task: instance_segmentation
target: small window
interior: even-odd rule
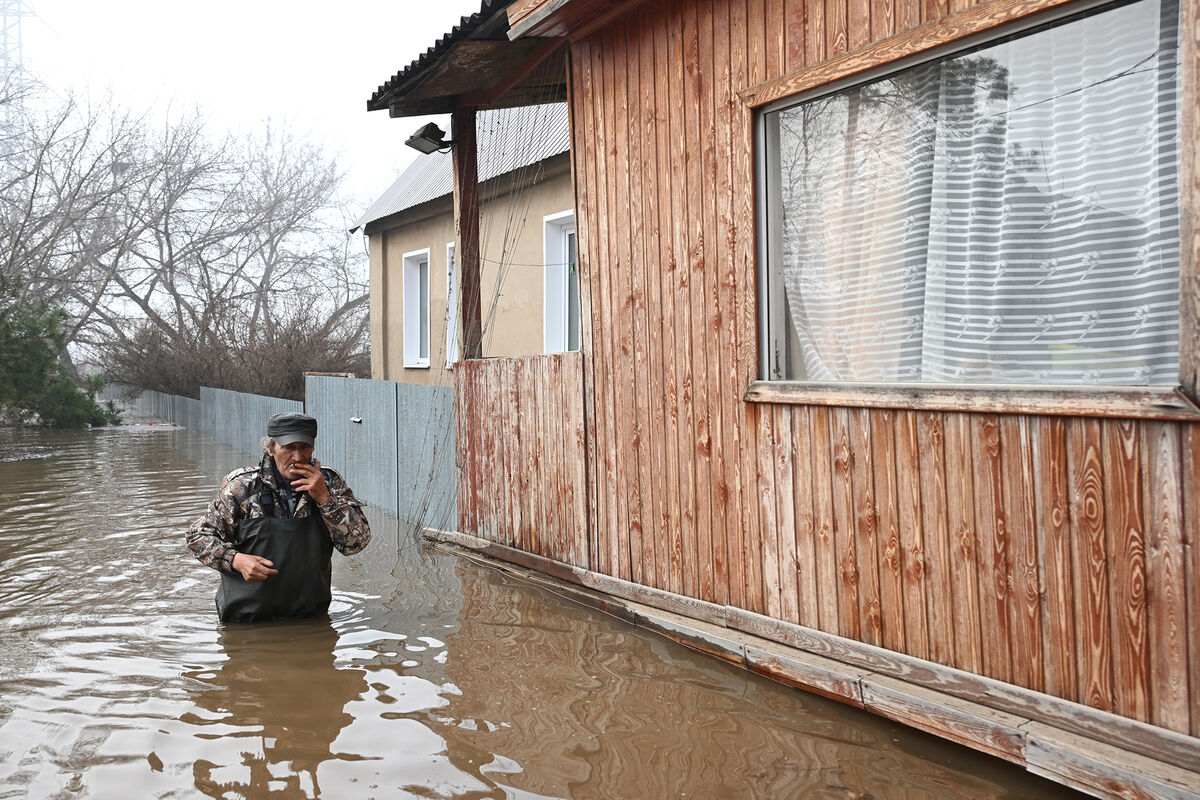
[[[404,254],[403,259],[404,322],[404,367],[429,367],[429,249]]]
[[[931,384],[1166,386],[1179,384],[1179,61],[1177,0],[1138,0],[1031,30],[905,69],[879,79],[768,108],[760,118],[763,192],[762,374],[767,380]]]
[[[569,211],[544,217],[545,280],[544,285],[544,344],[546,353],[578,350],[580,346],[580,315],[575,218],[573,212]]]

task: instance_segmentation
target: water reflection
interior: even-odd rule
[[[182,531],[210,499],[223,473],[255,459],[179,429],[70,433],[0,431],[0,797],[58,798],[153,797],[287,798],[618,798],[683,796],[713,798],[1062,798],[1071,794],[996,761],[722,664],[493,569],[432,550],[407,525],[371,510],[374,541],[362,554],[334,560],[334,599],[328,619],[257,625],[220,626],[213,603],[216,574],[196,564],[183,545]]]
[[[218,647],[226,659],[215,669],[186,670],[182,676],[193,681],[192,695],[198,711],[184,714],[180,721],[214,732],[208,735],[240,740],[242,763],[221,765],[200,758],[192,768],[196,787],[209,797],[258,796],[284,791],[298,796],[321,796],[317,773],[320,763],[339,756],[332,746],[341,731],[354,720],[346,706],[367,691],[364,670],[337,666],[335,654],[339,634],[328,618],[294,623],[224,626],[218,637]],[[311,688],[299,694],[302,685]]]

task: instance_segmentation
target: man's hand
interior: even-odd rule
[[[239,553],[234,556],[232,563],[234,569],[240,573],[247,582],[263,581],[272,575],[278,574],[278,570],[272,568],[274,563],[267,559],[257,556],[243,553]]]
[[[309,463],[297,464],[292,465],[290,472],[293,477],[291,484],[294,489],[308,493],[311,498],[319,504],[323,504],[329,500],[330,495],[324,478],[319,468],[319,462],[313,461]]]

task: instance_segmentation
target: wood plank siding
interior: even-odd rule
[[[458,465],[459,531],[580,568],[589,568],[585,443],[583,358],[579,352],[530,357],[463,361],[456,366],[456,450]]]
[[[589,518],[596,571],[713,603],[730,605],[949,665],[1193,735],[1200,733],[1195,548],[1186,547],[1198,525],[1195,422],[749,403],[742,396],[757,376],[756,260],[752,110],[737,94],[885,40],[921,41],[939,23],[948,30],[985,30],[996,13],[1015,17],[1056,3],[973,4],[967,0],[654,0],[571,42],[573,151],[580,222],[580,275],[592,312],[586,345],[589,475],[594,501]]]
[[[660,0],[592,4],[599,22],[580,28],[543,13],[548,4],[524,0],[514,6],[527,27],[546,17],[547,32],[570,35],[570,113],[578,230],[583,352],[508,361],[464,362],[456,373],[461,532],[623,581],[839,636],[1082,704],[1191,736],[1200,736],[1200,425],[1186,403],[1139,416],[1131,403],[1094,400],[1073,411],[1069,392],[1055,411],[1026,400],[954,407],[955,397],[838,399],[756,398],[758,370],[754,106],[1068,1],[1062,0]],[[1185,122],[1195,115],[1194,69],[1187,72]],[[1186,38],[1196,36],[1195,0],[1185,0]],[[1191,246],[1185,247],[1184,284],[1193,286]],[[1200,183],[1189,177],[1184,211]]]

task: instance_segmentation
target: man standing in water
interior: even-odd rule
[[[186,534],[188,549],[202,563],[222,573],[216,601],[221,621],[236,622],[310,616],[327,611],[331,598],[331,554],[334,547],[347,556],[363,550],[370,540],[370,529],[360,504],[339,473],[312,460],[318,421],[304,413],[289,412],[273,415],[268,424],[261,464],[228,473],[208,510],[190,526]]]

